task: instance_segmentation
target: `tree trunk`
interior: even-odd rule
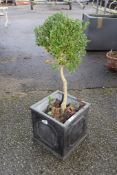
[[[60,72],[61,78],[63,82],[63,88],[64,96],[63,101],[61,105],[62,112],[64,112],[66,108],[67,102],[67,81],[64,75],[64,66],[61,66],[60,68]]]

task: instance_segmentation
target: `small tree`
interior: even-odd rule
[[[80,63],[81,59],[85,54],[85,50],[87,43],[87,39],[85,33],[84,35],[84,31],[86,28],[86,23],[84,26],[80,20],[74,20],[66,16],[62,13],[56,13],[48,18],[43,25],[35,28],[36,42],[38,46],[41,46],[45,47],[47,51],[51,53],[54,56],[55,60],[50,64],[52,64],[56,67],[58,67],[60,71],[60,75],[63,82],[64,99],[61,105],[62,112],[63,110],[63,113],[65,109],[67,104],[67,81],[64,75],[64,68],[66,68],[71,72],[75,71],[77,67]]]

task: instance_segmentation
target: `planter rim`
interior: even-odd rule
[[[47,100],[48,97],[55,94],[59,93],[63,94],[63,92],[58,90],[55,91],[41,100],[31,106],[30,105],[30,109],[35,111],[36,112],[43,114],[43,115],[51,120],[52,120],[57,123],[63,127],[67,128],[65,127],[69,125],[69,123],[70,123],[76,119],[85,109],[89,108],[89,107],[91,104],[87,102],[83,101],[82,102],[86,104],[78,111],[73,115],[64,123],[63,123],[59,121],[58,121],[47,114],[40,110],[37,110],[36,107],[40,104],[44,102],[46,100]],[[68,94],[68,96],[75,100],[77,100],[77,98],[73,96]]]
[[[95,17],[106,18],[112,19],[110,18],[116,19],[117,17],[117,15],[115,14],[106,15],[108,14],[104,15],[106,14],[82,14],[89,17],[97,18]]]

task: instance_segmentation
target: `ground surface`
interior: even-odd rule
[[[35,44],[34,30],[35,26],[43,23],[48,16],[58,11],[62,11],[71,17],[76,18],[82,18],[82,13],[94,11],[89,4],[83,11],[78,5],[74,5],[72,11],[68,11],[68,6],[50,6],[43,5],[35,7],[34,11],[30,11],[30,6],[25,6],[9,7],[9,23],[8,28],[3,27],[4,20],[3,18],[0,24],[0,166],[0,175],[37,175],[41,174],[46,175],[117,175],[117,95],[117,73],[113,73],[107,70],[106,63],[105,52],[88,52],[79,68],[74,75],[69,74],[66,71],[66,76],[69,81],[69,93],[82,98],[92,104],[89,113],[89,121],[88,125],[89,129],[89,136],[71,155],[65,162],[60,161],[53,156],[41,146],[33,141],[31,118],[29,106],[49,94],[54,90],[61,89],[62,86],[60,78],[58,73],[51,70],[49,66],[44,64],[44,59],[51,57],[44,49],[38,48]]]

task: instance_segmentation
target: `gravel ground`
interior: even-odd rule
[[[45,96],[51,93],[51,91],[44,91],[22,92],[17,92],[14,94],[6,94],[3,98],[3,95],[0,100],[0,111],[1,115],[0,120],[0,151],[1,149],[0,158],[1,162],[0,173],[2,175],[37,175],[41,174],[46,175],[107,175],[116,175],[117,173],[117,133],[117,96],[117,88],[109,88],[107,89],[94,89],[78,91],[69,91],[70,94],[77,96],[84,99],[92,104],[89,113],[89,118],[88,122],[89,134],[88,138],[79,146],[75,149],[69,157],[64,161],[60,161],[42,146],[37,143],[33,141],[31,118],[29,107],[31,105]]]

